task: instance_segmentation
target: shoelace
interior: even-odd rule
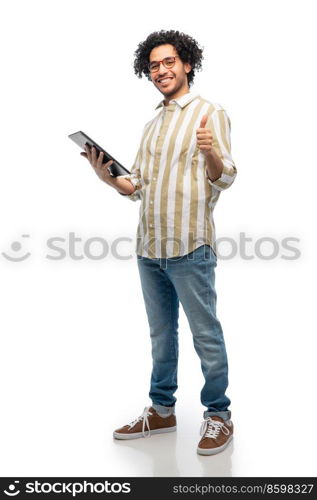
[[[135,426],[138,422],[143,420],[142,428],[142,432],[144,437],[150,437],[151,433],[150,432],[150,428],[148,419],[148,415],[149,416],[153,414],[149,411],[150,406],[146,407],[145,406],[143,413],[136,419],[129,424],[129,429],[130,429]],[[146,436],[145,429],[145,425],[146,425],[148,429],[148,433]]]
[[[219,434],[220,430],[225,434],[229,436],[230,432],[223,422],[221,422],[217,420],[213,420],[212,417],[207,417],[202,423],[200,431],[201,436],[205,435],[205,437],[212,438],[216,439]]]

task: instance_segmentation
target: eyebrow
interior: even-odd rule
[[[166,56],[162,59],[164,59],[168,57],[177,57],[173,55],[167,55],[169,56]],[[148,61],[151,63],[152,62],[158,62],[158,60],[154,60],[150,61],[152,60]]]

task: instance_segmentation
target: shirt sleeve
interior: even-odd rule
[[[128,179],[132,183],[135,188],[134,192],[130,194],[126,194],[119,192],[119,194],[128,198],[133,201],[136,201],[142,198],[140,192],[143,186],[140,169],[140,164],[141,150],[139,149],[138,153],[137,153],[135,161],[131,169],[130,174],[128,174],[117,176]]]
[[[211,185],[219,191],[226,189],[231,186],[235,179],[237,174],[237,169],[231,155],[231,140],[230,136],[231,132],[231,123],[229,117],[224,109],[217,109],[213,111],[206,124],[206,128],[211,128],[213,138],[212,145],[216,152],[223,162],[223,171],[220,178],[212,182],[208,177],[207,166],[205,167],[205,171],[208,182]]]

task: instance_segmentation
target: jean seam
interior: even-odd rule
[[[207,304],[211,304],[210,288],[210,284],[207,282],[206,281],[207,291]],[[204,252],[205,264],[205,274],[207,277],[208,265],[208,258],[206,258],[206,251]]]
[[[168,286],[170,295],[169,299],[170,309],[170,316],[171,326],[174,331],[174,319],[172,305],[172,283],[169,283]],[[176,336],[172,335],[173,349],[173,355],[174,355],[176,360],[178,360],[177,351],[176,353],[175,337]]]

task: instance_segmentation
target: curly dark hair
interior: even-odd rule
[[[148,66],[150,54],[153,48],[165,44],[169,44],[173,45],[183,63],[190,63],[192,70],[187,74],[188,80],[188,84],[190,87],[193,82],[195,74],[195,70],[201,70],[201,62],[203,58],[203,47],[199,47],[199,46],[195,39],[181,32],[173,30],[161,30],[150,34],[145,41],[139,43],[138,47],[134,54],[135,58],[134,63],[134,72],[140,79],[143,74],[151,81],[150,73]]]

